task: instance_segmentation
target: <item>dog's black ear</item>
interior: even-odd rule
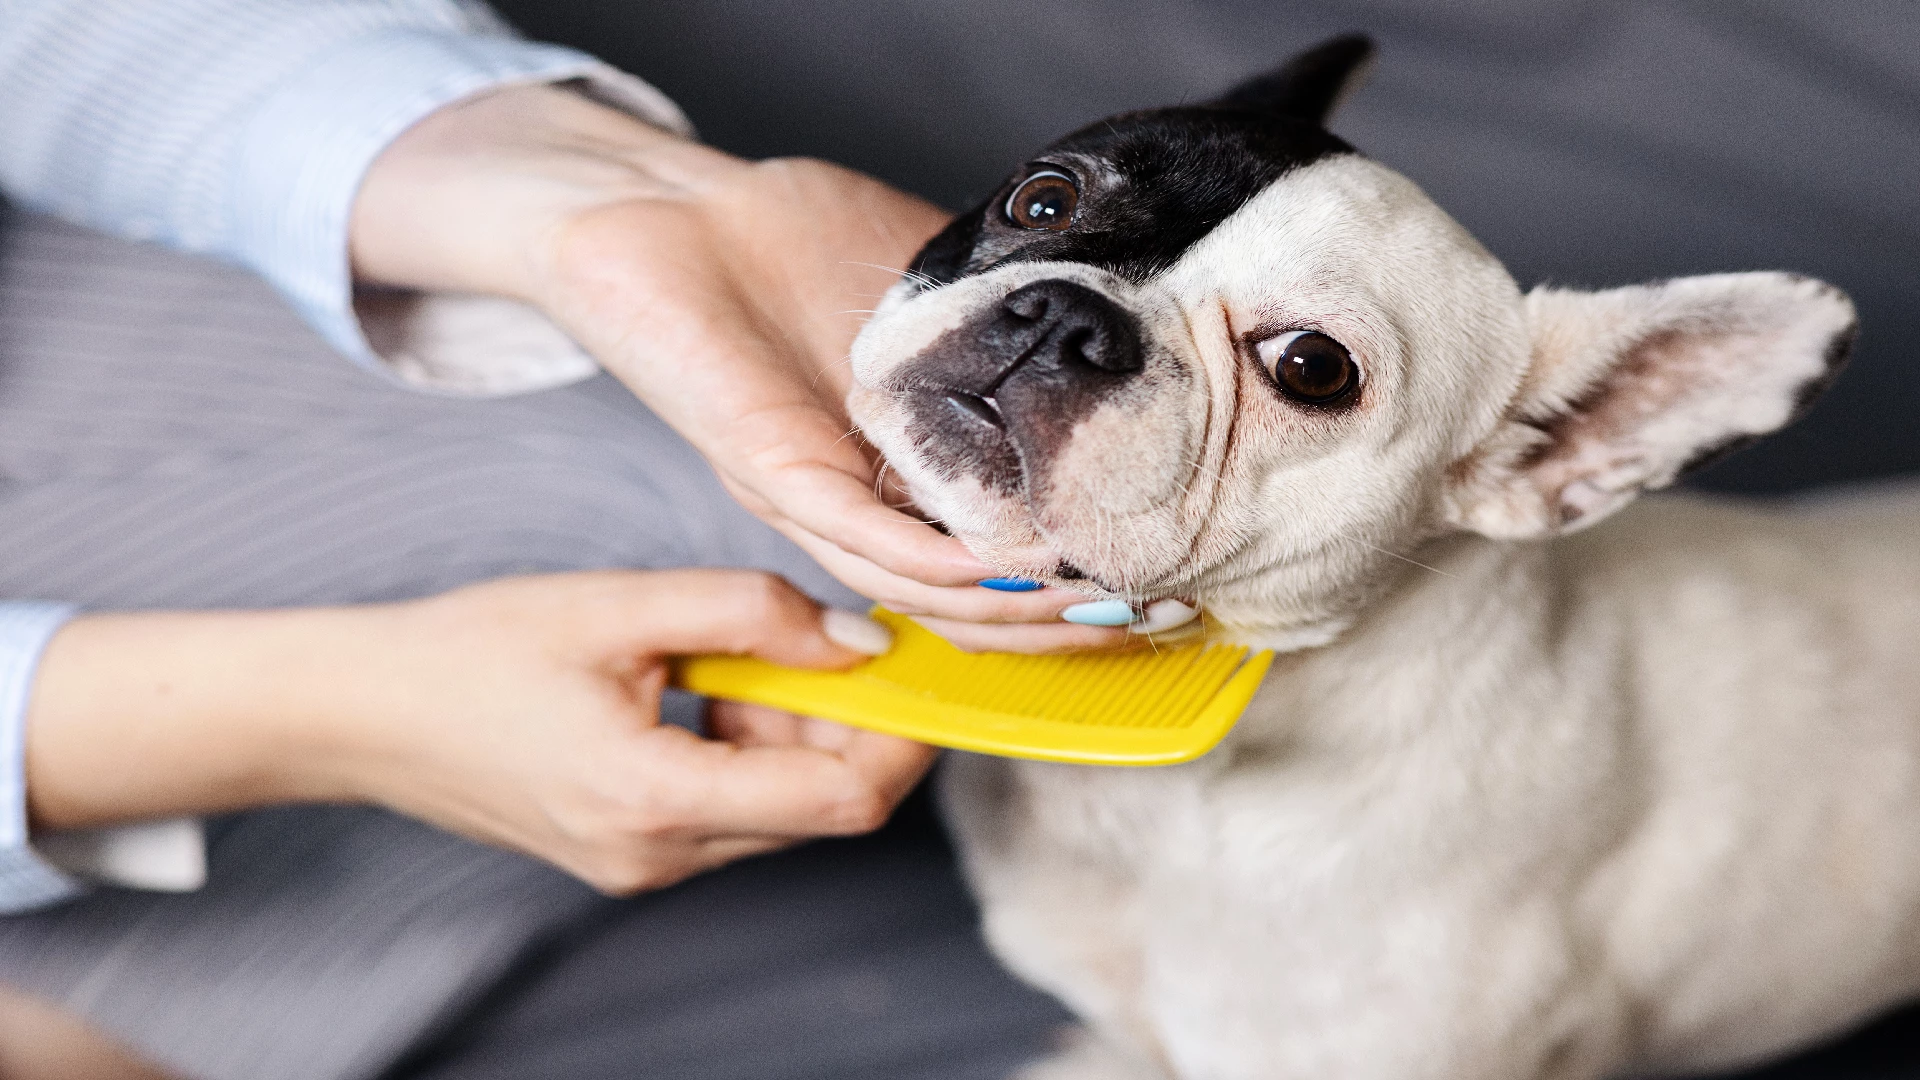
[[[1376,51],[1372,40],[1361,33],[1338,36],[1295,56],[1276,70],[1241,83],[1213,103],[1220,106],[1257,109],[1323,125],[1333,109],[1365,79]]]

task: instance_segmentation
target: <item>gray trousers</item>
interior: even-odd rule
[[[105,888],[51,911],[0,919],[0,980],[73,1009],[157,1061],[193,1078],[299,1080],[395,1077],[943,1078],[988,1080],[1035,1053],[1063,1017],[1055,1004],[1017,984],[985,955],[970,904],[924,808],[874,839],[823,844],[755,861],[635,901],[608,901],[543,865],[365,808],[282,808],[213,822],[208,887],[177,897]],[[504,573],[620,566],[751,566],[779,571],[827,602],[862,603],[726,497],[700,457],[610,378],[503,401],[433,398],[391,385],[334,356],[262,285],[242,272],[15,213],[0,221],[0,597],[68,600],[99,608],[273,606],[405,598]]]

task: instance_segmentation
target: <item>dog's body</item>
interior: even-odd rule
[[[1355,154],[1319,126],[1368,50],[1344,39],[1212,104],[1119,117],[1065,139],[932,243],[856,344],[854,414],[925,507],[1000,569],[1141,604],[1175,596],[1206,609],[1212,632],[1285,651],[1245,719],[1213,755],[1183,767],[1118,771],[967,758],[949,764],[948,806],[995,945],[1013,968],[1075,1007],[1099,1036],[1034,1073],[1059,1079],[1341,1077],[1563,1080],[1740,1063],[1836,1029],[1920,986],[1920,493],[1763,511],[1676,497],[1646,504],[1595,532],[1570,535],[1715,454],[1784,424],[1834,376],[1852,332],[1852,306],[1829,286],[1780,274],[1721,275],[1597,293],[1518,289],[1500,266],[1402,177]]]
[[[1427,552],[1435,571],[1411,567],[1335,645],[1285,655],[1226,746],[1197,763],[1163,770],[1098,770],[970,757],[949,762],[948,805],[996,949],[1018,973],[1058,996],[1139,1060],[1139,1075],[1196,1078],[1343,1077],[1551,1080],[1727,1067],[1830,1033],[1920,989],[1920,589],[1920,489],[1900,500],[1772,513],[1671,497],[1629,511],[1607,528],[1537,547],[1464,539]],[[1044,1074],[1077,1080],[1129,1076],[1090,1048],[1082,1065]]]

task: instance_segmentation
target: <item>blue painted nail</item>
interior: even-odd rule
[[[1103,600],[1077,604],[1064,609],[1061,614],[1062,619],[1071,623],[1093,626],[1122,626],[1134,622],[1137,616],[1130,604],[1122,600]]]
[[[992,577],[976,582],[980,586],[997,591],[1017,593],[1036,591],[1044,587],[1042,583],[1018,577]]]

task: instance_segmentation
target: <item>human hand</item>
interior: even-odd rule
[[[76,621],[57,635],[42,665],[29,722],[29,794],[37,825],[83,826],[294,801],[373,802],[483,841],[537,855],[611,893],[663,886],[713,866],[809,838],[867,831],[880,825],[932,762],[933,750],[905,740],[740,704],[715,705],[711,740],[658,722],[669,655],[742,652],[793,666],[834,669],[862,656],[827,635],[872,647],[885,633],[862,617],[822,611],[781,579],[750,571],[605,572],[504,579],[405,604],[279,612],[96,616]]]
[[[1120,644],[1125,631],[1061,623],[1060,612],[1086,598],[1070,591],[994,592],[973,584],[995,574],[955,541],[907,513],[846,416],[849,346],[864,317],[946,215],[928,204],[850,170],[809,160],[741,161],[550,86],[508,89],[434,114],[392,144],[371,169],[354,210],[353,255],[359,274],[382,283],[507,295],[537,305],[705,455],[735,496],[854,589],[896,611],[913,615],[964,648],[1054,652]]]

